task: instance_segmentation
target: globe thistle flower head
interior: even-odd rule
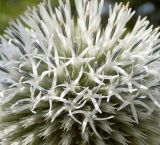
[[[131,30],[126,30],[126,25],[135,13],[127,5],[119,4],[115,4],[114,8],[110,7],[108,21],[104,28],[101,24],[101,16],[103,9],[103,0],[75,0],[76,12],[75,16],[72,14],[69,0],[59,0],[59,7],[52,9],[50,2],[39,3],[38,7],[30,9],[16,21],[11,23],[10,27],[6,29],[5,33],[0,39],[0,125],[0,139],[2,145],[158,145],[160,130],[159,124],[160,98],[160,82],[159,67],[160,49],[159,28],[154,28],[150,26],[147,19],[139,17]]]

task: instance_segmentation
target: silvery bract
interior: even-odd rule
[[[145,18],[139,17],[134,26],[131,30],[126,30],[126,24],[131,19],[134,14],[128,5],[116,4],[113,9],[110,7],[109,12],[108,21],[106,26],[102,28],[101,19],[101,15],[103,7],[103,0],[75,0],[76,12],[72,14],[69,0],[64,1],[60,0],[58,8],[52,9],[49,1],[42,3],[36,8],[30,9],[18,20],[12,23],[1,38],[0,46],[0,133],[1,145],[158,145],[158,140],[160,133],[159,119],[160,109],[160,64],[159,60],[160,56],[160,42],[158,28],[154,29]]]

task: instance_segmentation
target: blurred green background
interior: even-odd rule
[[[105,0],[105,6],[103,14],[104,17],[108,14],[108,5],[111,4],[113,5],[116,2],[121,2],[125,3],[129,2],[131,7],[135,10],[136,10],[136,14],[132,21],[130,25],[132,25],[135,21],[136,15],[138,15],[147,16],[148,18],[154,26],[156,26],[160,25],[160,0]],[[2,34],[4,30],[8,25],[8,22],[12,20],[15,20],[19,15],[23,13],[28,6],[30,7],[39,3],[42,0],[0,0],[0,34]],[[59,0],[51,0],[53,4],[53,5],[57,5],[57,1]],[[104,23],[105,23],[106,18],[105,20],[104,18]],[[74,0],[70,0],[72,1]]]
[[[31,6],[36,4],[40,1],[36,0],[0,0],[0,31],[1,35],[2,33],[5,28],[6,27],[8,26],[8,22],[17,18],[19,14],[20,15],[25,10],[27,6]]]

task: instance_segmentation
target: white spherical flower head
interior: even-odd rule
[[[127,5],[119,4],[115,4],[114,8],[110,7],[109,12],[108,21],[105,27],[102,27],[101,20],[101,16],[103,9],[103,0],[75,0],[76,14],[71,12],[70,0],[59,0],[59,7],[52,9],[50,2],[39,3],[38,7],[28,10],[7,28],[4,35],[0,37],[0,141],[2,145],[159,145],[160,128],[159,124],[160,98],[160,38],[159,28],[152,28],[146,18],[139,17],[132,29],[126,29],[126,25],[135,13]]]

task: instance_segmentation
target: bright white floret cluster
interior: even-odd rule
[[[77,15],[76,19],[72,14],[69,0],[64,1],[60,0],[59,7],[52,10],[50,3],[42,3],[36,8],[30,9],[18,20],[12,23],[10,27],[6,31],[5,35],[1,37],[0,48],[0,54],[1,58],[0,63],[0,97],[0,102],[1,110],[0,117],[5,119],[6,115],[19,114],[28,111],[32,114],[31,117],[24,118],[19,118],[19,123],[25,128],[32,125],[37,122],[36,116],[41,115],[53,125],[57,120],[70,119],[63,127],[65,129],[70,127],[71,120],[76,123],[85,141],[88,142],[88,132],[89,127],[97,137],[102,141],[105,137],[98,130],[97,123],[103,121],[108,121],[113,122],[117,112],[128,112],[133,118],[135,123],[139,124],[139,108],[143,110],[142,113],[151,114],[155,108],[150,106],[151,102],[160,108],[160,74],[160,65],[159,61],[160,55],[159,51],[160,49],[159,28],[154,29],[145,18],[139,17],[132,31],[126,30],[126,25],[135,13],[127,7],[129,5],[115,4],[113,10],[110,6],[108,22],[105,27],[101,27],[101,15],[103,8],[103,0],[75,0]],[[0,135],[2,140],[5,145],[10,141],[6,139],[8,134],[13,134],[18,130],[19,126],[14,124],[7,126],[7,121],[0,125],[4,132]],[[34,135],[39,134],[44,137],[51,135],[49,126],[43,133],[32,132],[28,137],[28,133],[21,139],[16,140],[15,143],[26,145],[34,140]],[[114,108],[114,113],[105,112],[108,103]],[[70,139],[67,135],[61,142],[65,141],[64,145],[70,145]],[[126,145],[125,139],[119,142]]]

